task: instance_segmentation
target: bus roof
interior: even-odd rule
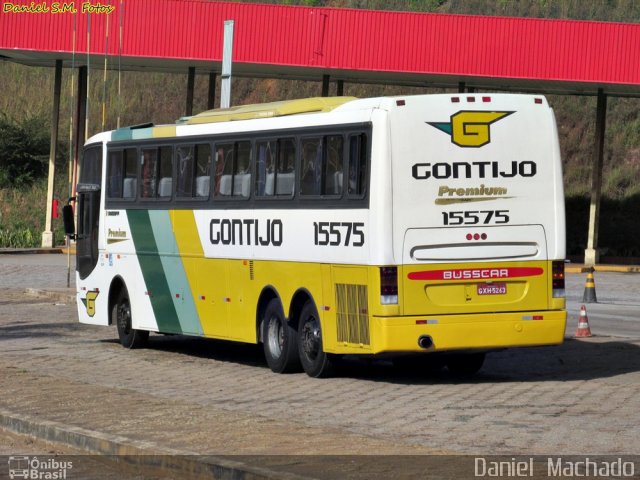
[[[356,97],[315,97],[311,98],[298,99],[259,104],[255,104],[245,105],[222,109],[209,110],[193,116],[187,117],[183,117],[176,122],[179,124],[197,124],[256,119],[302,114],[324,112],[330,111],[348,102],[356,100]]]

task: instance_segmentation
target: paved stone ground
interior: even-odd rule
[[[60,267],[39,264],[22,267],[0,264],[0,410],[105,433],[131,442],[143,442],[152,449],[214,455],[337,455],[459,453],[478,454],[639,454],[640,368],[640,339],[597,336],[587,340],[567,340],[562,346],[502,351],[489,355],[483,371],[471,380],[453,380],[442,371],[423,375],[395,369],[387,361],[348,361],[334,379],[315,380],[303,374],[277,375],[269,371],[258,347],[174,336],[152,336],[149,349],[128,351],[117,344],[115,329],[78,325],[74,306],[56,304],[50,300],[25,297],[23,287],[36,283],[29,278],[42,279],[41,287],[59,279]],[[345,478],[332,475],[346,467],[326,461],[316,478]],[[283,471],[303,473],[299,460],[273,460]],[[408,460],[403,470],[412,471]]]

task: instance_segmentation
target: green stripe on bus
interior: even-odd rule
[[[167,282],[172,294],[172,298],[182,332],[188,334],[203,335],[203,331],[201,326],[193,297],[181,257],[178,254],[178,248],[173,230],[169,211],[163,210],[150,210],[149,215],[154,235]]]
[[[182,333],[177,314],[161,260],[154,235],[148,210],[128,210],[127,215],[137,256],[149,296],[159,331],[166,333]]]

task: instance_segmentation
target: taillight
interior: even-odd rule
[[[386,305],[398,303],[398,284],[397,267],[380,267],[380,286],[381,304]]]
[[[563,260],[557,261],[552,261],[552,296],[555,298],[565,297],[565,264]]]

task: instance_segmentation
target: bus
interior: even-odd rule
[[[564,276],[565,224],[561,160],[554,114],[543,95],[464,93],[373,98],[321,97],[218,109],[182,118],[172,125],[137,125],[97,134],[85,142],[77,191],[77,233],[67,227],[76,236],[77,302],[80,323],[116,326],[121,345],[130,349],[145,345],[150,333],[191,335],[262,345],[268,366],[276,373],[303,371],[315,378],[329,375],[339,356],[351,355],[440,360],[452,373],[473,374],[482,367],[486,352],[503,348],[560,344],[563,340],[566,321]]]

